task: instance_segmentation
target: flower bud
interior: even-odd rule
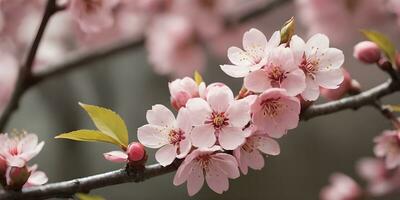
[[[30,172],[26,166],[21,168],[17,167],[9,167],[6,173],[6,176],[7,184],[6,188],[10,190],[20,190],[24,185],[26,183],[30,176]]]
[[[185,106],[187,101],[191,98],[200,96],[199,95],[199,88],[195,81],[188,77],[186,77],[182,79],[177,79],[169,83],[169,85],[168,85],[171,96],[170,101],[171,99],[171,105],[177,110],[181,109],[180,108]]]
[[[378,46],[374,43],[370,41],[364,41],[360,42],[354,46],[353,56],[357,59],[365,63],[370,63],[370,64],[378,62],[381,57],[381,52]]]
[[[287,21],[285,23],[281,29],[280,31],[281,33],[281,43],[288,43],[294,34],[295,32],[295,21],[294,16]]]
[[[0,183],[4,188],[6,185],[6,176],[5,176],[7,168],[7,163],[5,159],[1,156],[0,157]]]
[[[131,161],[135,162],[140,161],[144,159],[146,153],[144,147],[141,143],[137,142],[132,142],[128,147],[127,152],[128,156],[128,160]]]
[[[397,53],[395,59],[395,63],[397,71],[400,71],[400,53]]]

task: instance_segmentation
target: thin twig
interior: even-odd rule
[[[22,96],[29,87],[32,79],[32,69],[36,55],[38,49],[42,38],[48,23],[51,17],[54,13],[58,11],[58,7],[56,5],[56,0],[48,0],[41,22],[39,28],[29,51],[25,62],[23,66],[19,70],[18,76],[17,80],[16,85],[11,98],[2,115],[0,119],[0,131],[3,131],[6,125],[12,114],[18,107],[19,101]]]
[[[130,182],[139,182],[154,177],[175,171],[179,165],[176,163],[167,167],[163,167],[157,164],[148,166],[142,171],[134,171],[129,173],[123,169],[87,177],[63,182],[49,184],[42,186],[26,189],[21,192],[8,192],[0,193],[0,200],[13,199],[17,200],[42,199],[46,199],[56,197],[68,197],[78,192],[87,192],[93,189]],[[361,93],[357,95],[326,103],[309,107],[302,115],[302,119],[305,120],[341,111],[347,109],[357,109],[363,106],[369,105],[373,105],[376,100],[400,90],[400,85],[398,82],[388,81],[376,87]]]

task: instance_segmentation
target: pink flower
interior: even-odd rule
[[[17,136],[10,136],[6,134],[0,138],[3,142],[4,145],[0,146],[0,155],[6,159],[8,166],[17,167],[21,167],[25,166],[27,162],[37,155],[42,149],[44,145],[44,141],[38,143],[38,138],[36,134],[28,133],[24,132],[24,133]]]
[[[218,136],[218,141],[222,148],[229,150],[235,149],[239,146],[244,143],[245,139],[248,134],[247,131],[243,131],[244,126],[250,122],[250,106],[246,101],[234,100],[232,91],[222,87],[217,87],[207,92],[206,100],[199,98],[194,98],[189,100],[186,106],[190,112],[190,116],[194,124],[194,127],[191,134],[191,138],[192,144],[196,147],[204,147],[202,148],[212,147],[216,142]]]
[[[149,53],[149,61],[153,66],[156,73],[163,75],[171,75],[175,77],[180,77],[190,75],[196,70],[200,71],[205,67],[206,61],[205,55],[201,46],[197,41],[195,37],[196,33],[194,28],[194,24],[188,19],[183,16],[174,14],[164,14],[166,15],[161,15],[154,19],[154,20],[147,32],[147,37],[146,46]]]
[[[394,168],[399,166],[400,164],[400,144],[399,131],[397,130],[385,130],[381,135],[374,138],[374,141],[376,144],[374,148],[374,152],[376,156],[385,158],[386,167],[389,169],[394,169]]]
[[[258,30],[253,28],[246,32],[243,36],[243,46],[244,50],[237,47],[230,47],[227,54],[229,59],[233,65],[221,65],[221,69],[230,76],[235,78],[244,77],[249,74],[249,72],[257,70],[261,68],[267,64],[269,52],[280,44],[280,35],[279,31],[275,32],[274,33],[269,41],[267,41],[266,36],[262,32]]]
[[[394,191],[400,189],[400,169],[390,170],[386,169],[385,163],[382,159],[372,158],[364,158],[357,162],[356,168],[357,166],[357,171],[360,176],[367,181],[367,190],[374,196],[383,196],[389,194]]]
[[[329,100],[336,100],[341,98],[347,94],[348,93],[353,89],[352,87],[355,82],[355,80],[352,80],[351,76],[348,71],[343,68],[342,67],[343,76],[344,74],[344,79],[342,83],[340,84],[338,88],[334,89],[320,88],[320,92],[322,96]]]
[[[259,132],[254,132],[250,137],[246,138],[246,142],[241,146],[239,148],[235,149],[233,153],[237,160],[239,165],[240,169],[245,176],[248,172],[248,167],[257,170],[261,170],[264,166],[264,159],[262,153],[269,155],[279,155],[280,151],[279,144],[273,139],[264,134],[260,134]]]
[[[299,120],[300,108],[301,110],[300,101],[295,97],[290,96],[284,89],[272,88],[260,94],[256,101],[252,104],[251,109],[253,114],[252,119],[253,124],[257,127],[258,130],[266,131],[269,136],[276,138],[282,137],[288,130],[296,128],[298,124]]]
[[[187,77],[182,78],[184,79],[177,79],[169,83],[168,85],[171,96],[171,105],[177,110],[181,109],[180,108],[185,106],[187,101],[190,99],[195,97],[199,97],[199,88],[205,88],[205,84],[204,82],[199,85],[197,85],[195,81],[191,78]]]
[[[358,184],[351,178],[344,174],[338,173],[334,173],[330,178],[331,185],[325,187],[321,190],[320,197],[321,200],[361,200],[362,198],[362,191]]]
[[[216,152],[222,150],[218,145],[213,147],[204,149],[204,148],[197,149],[190,153],[183,162],[178,169],[175,175],[173,183],[177,186],[187,182],[187,189],[190,196],[192,196],[200,191],[204,183],[204,176],[209,188],[216,192],[220,194],[228,190],[229,186],[229,178],[232,179],[238,178],[240,176],[236,159],[231,155],[224,153],[220,153]]]
[[[146,156],[146,153],[143,145],[137,142],[132,142],[128,147],[126,151],[113,151],[106,153],[103,154],[105,159],[115,163],[126,163],[135,162],[143,160]]]
[[[69,9],[74,20],[76,20],[79,24],[81,29],[85,32],[98,32],[104,29],[113,25],[114,21],[112,9],[119,3],[119,0],[71,0],[69,7]]]
[[[171,111],[163,105],[156,105],[151,108],[153,109],[147,111],[146,117],[149,124],[143,126],[138,129],[138,140],[145,146],[151,148],[160,148],[155,155],[156,160],[163,166],[167,166],[173,162],[175,158],[182,159],[188,154],[191,149],[191,143],[188,137],[192,128],[187,109],[181,108],[179,111],[176,119]]]
[[[314,101],[319,97],[319,87],[330,89],[336,89],[343,80],[344,79],[343,74],[340,68],[344,61],[344,56],[342,51],[338,49],[329,47],[329,41],[328,37],[322,34],[315,34],[305,43],[299,36],[293,36],[290,43],[290,47],[293,51],[295,62],[304,72],[306,76],[306,88],[302,95],[303,99]]]
[[[289,95],[295,96],[303,92],[306,86],[305,81],[305,76],[302,70],[298,68],[294,62],[292,53],[290,49],[282,47],[277,47],[271,51],[270,55],[266,64],[260,69],[252,72],[244,78],[244,86],[251,91],[255,92],[260,93],[270,88],[282,88],[286,89]]]

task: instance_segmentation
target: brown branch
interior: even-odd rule
[[[93,189],[130,182],[139,182],[154,177],[166,174],[175,171],[180,164],[177,162],[167,167],[163,167],[157,164],[148,166],[143,171],[128,171],[123,169],[78,179],[62,182],[49,184],[42,186],[26,189],[21,192],[6,192],[0,193],[0,200],[12,199],[18,200],[41,199],[45,199],[57,197],[69,197],[74,194],[80,192],[88,192]],[[357,109],[364,106],[373,105],[376,101],[385,96],[391,94],[400,90],[400,84],[396,81],[388,81],[378,86],[354,96],[348,97],[343,99],[322,104],[316,105],[310,107],[302,113],[301,119],[305,120],[337,112],[348,109]]]
[[[53,14],[58,11],[58,7],[56,5],[56,0],[48,0],[41,22],[39,28],[32,44],[29,51],[25,62],[23,66],[19,70],[18,76],[15,88],[12,95],[10,100],[3,113],[0,119],[0,131],[3,131],[8,121],[12,114],[18,107],[19,101],[25,92],[29,87],[32,76],[32,69],[36,55],[38,49],[45,30],[50,19]]]

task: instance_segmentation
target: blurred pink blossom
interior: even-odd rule
[[[201,96],[200,95],[199,90],[204,90],[205,86],[205,83],[203,82],[199,85],[197,85],[195,81],[191,78],[187,77],[185,77],[181,79],[177,79],[169,83],[168,85],[171,97],[170,99],[171,101],[171,105],[178,111],[181,107],[185,107],[187,101],[192,98]]]
[[[376,156],[385,158],[386,167],[389,169],[393,169],[399,166],[400,166],[400,144],[399,131],[397,130],[386,130],[380,135],[374,138],[374,142],[376,143],[374,148],[374,152]]]
[[[200,148],[195,150],[187,156],[176,172],[173,183],[177,186],[187,182],[187,186],[188,194],[192,196],[199,192],[203,185],[205,179],[209,187],[215,192],[220,194],[228,190],[229,186],[229,179],[237,179],[240,175],[237,162],[235,158],[231,155],[224,153],[217,153],[222,150],[219,146],[215,146],[211,148]]]
[[[327,186],[322,189],[320,195],[320,199],[323,200],[361,200],[362,198],[363,192],[359,185],[351,178],[344,174],[338,173],[336,173],[330,176],[330,185]]]

